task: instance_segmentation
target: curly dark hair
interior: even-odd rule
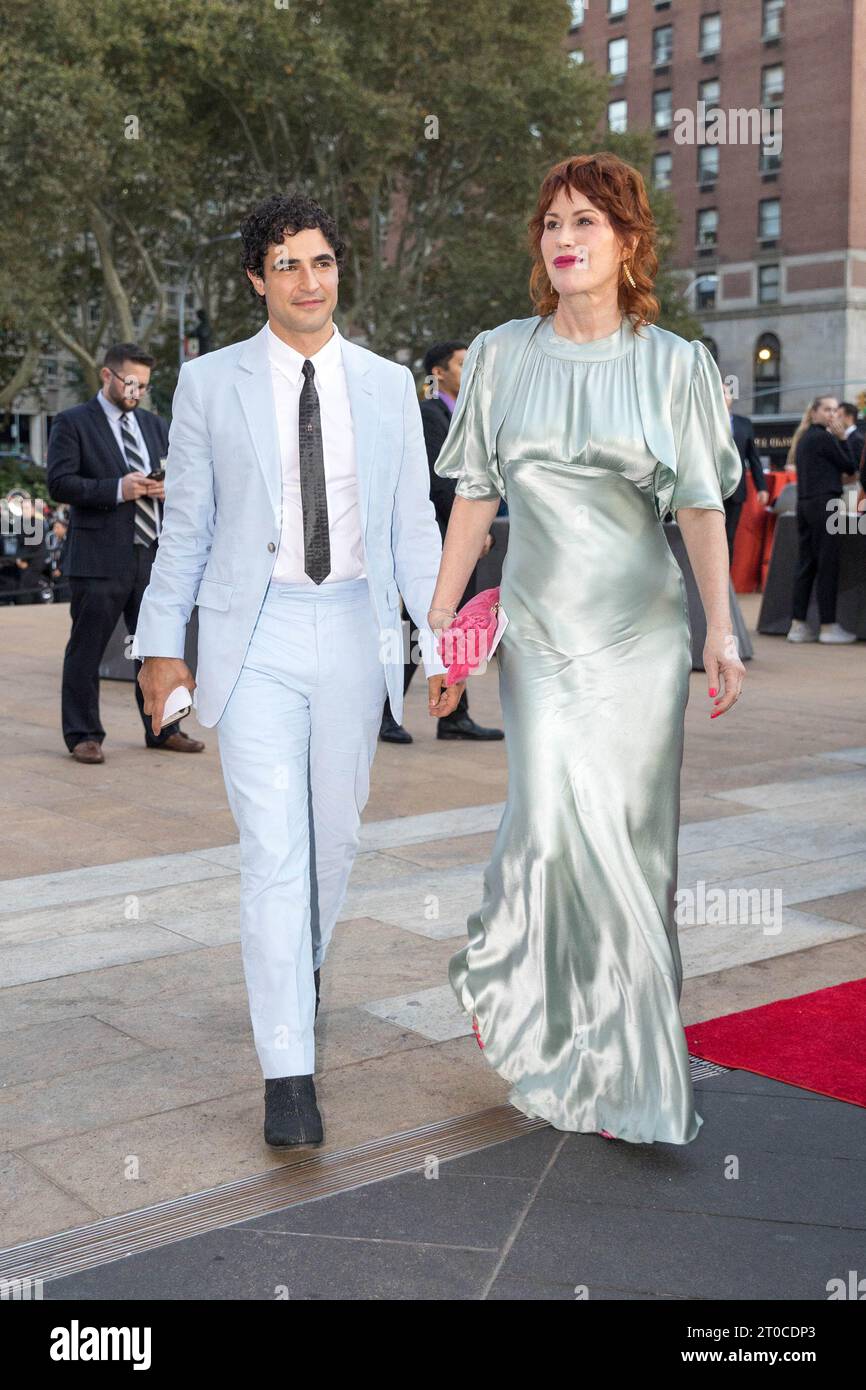
[[[263,278],[265,256],[269,246],[281,244],[286,234],[293,235],[304,229],[318,228],[334,253],[339,274],[344,269],[347,245],[339,235],[335,221],[316,201],[300,193],[293,192],[286,195],[273,195],[256,205],[240,227],[242,246],[241,264],[244,270]],[[245,277],[253,295],[259,302],[264,302],[264,296],[259,295],[249,278]]]

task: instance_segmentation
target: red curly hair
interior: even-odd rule
[[[536,210],[528,224],[530,250],[534,261],[529,282],[530,297],[539,315],[545,317],[554,313],[560,297],[552,287],[540,249],[545,217],[556,194],[564,188],[580,191],[595,206],[606,214],[620,242],[635,240],[635,250],[627,263],[635,283],[634,287],[621,275],[619,286],[619,308],[637,325],[654,323],[659,314],[659,303],[653,292],[658,265],[656,250],[656,227],[643,178],[639,171],[613,153],[604,151],[595,154],[574,156],[559,162],[548,171],[540,188]]]

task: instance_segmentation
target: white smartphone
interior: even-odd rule
[[[178,686],[166,699],[162,722],[163,727],[181,720],[189,714],[193,706],[193,695],[186,686]]]

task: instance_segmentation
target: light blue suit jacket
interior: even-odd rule
[[[182,365],[175,393],[166,470],[164,522],[155,563],[141,606],[131,655],[183,657],[186,627],[194,604],[199,606],[197,717],[206,728],[217,724],[235,684],[270,581],[280,541],[282,481],[278,433],[265,328],[251,338]],[[426,622],[441,558],[441,539],[430,494],[430,480],[419,404],[410,370],[340,338],[355,438],[363,546],[371,601],[380,629],[380,650],[393,716],[402,718],[404,648],[399,595],[422,633],[422,655],[427,676],[443,672]]]

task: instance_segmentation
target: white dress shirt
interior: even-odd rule
[[[323,584],[365,577],[365,572],[354,433],[342,356],[341,337],[335,324],[331,339],[310,358],[315,370],[313,382],[319,397],[328,517],[331,568]],[[304,569],[303,517],[300,481],[299,444],[299,398],[304,381],[303,368],[305,357],[280,339],[268,325],[267,340],[280,447],[282,482],[282,526],[280,543],[272,577],[273,582],[305,584],[319,588]]]
[[[112,402],[100,391],[97,398],[107,418],[123,458],[126,458],[120,426],[121,416],[126,415],[128,428],[136,442],[137,449],[143,461],[145,474],[149,474],[152,470],[147,446],[137,419],[135,410],[126,412]],[[118,481],[116,498],[119,505],[123,502],[122,490],[123,476]],[[156,525],[157,535],[161,531],[157,509]]]

